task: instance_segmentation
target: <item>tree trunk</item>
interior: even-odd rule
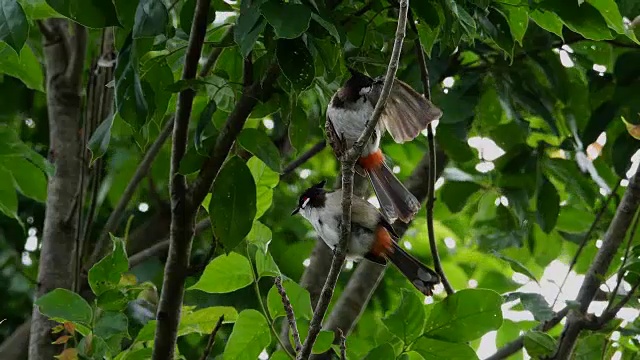
[[[82,27],[62,19],[52,19],[40,24],[44,37],[44,48],[50,141],[49,159],[55,166],[55,174],[48,180],[48,192],[42,241],[36,298],[56,288],[71,289],[73,284],[73,266],[74,241],[77,231],[77,209],[82,205],[78,195],[81,170],[81,145],[80,122],[82,73],[86,49],[86,30]],[[51,360],[61,349],[51,344],[52,340],[51,328],[53,324],[34,307],[32,317],[29,348],[29,360]]]

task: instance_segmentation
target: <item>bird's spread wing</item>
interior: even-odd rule
[[[391,92],[381,116],[380,121],[391,135],[396,143],[401,143],[412,140],[433,121],[441,118],[443,112],[427,99],[399,79],[395,79]],[[379,91],[373,90],[369,98],[375,104],[379,97],[382,85],[378,85]]]

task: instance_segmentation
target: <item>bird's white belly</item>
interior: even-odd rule
[[[313,226],[315,230],[325,243],[332,251],[339,243],[341,230],[338,222],[335,217],[325,216],[322,217],[322,221],[320,221],[320,215],[318,211],[310,211],[308,214],[308,219]],[[360,260],[370,249],[373,239],[371,235],[359,234],[354,234],[352,228],[352,234],[348,251],[347,257],[349,260],[356,261]]]
[[[343,137],[350,148],[363,132],[374,110],[370,103],[362,101],[358,104],[360,109],[356,110],[349,108],[336,108],[330,107],[326,110],[339,137]],[[365,148],[363,153],[368,154],[378,150],[381,129],[379,125],[376,129],[376,134],[372,137],[370,143]]]

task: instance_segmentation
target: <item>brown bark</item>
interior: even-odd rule
[[[78,197],[79,184],[82,168],[80,158],[81,144],[80,127],[82,72],[86,50],[86,31],[83,27],[62,19],[50,19],[41,24],[45,33],[44,48],[48,113],[50,132],[50,160],[55,166],[55,174],[49,179],[47,200],[41,250],[36,298],[56,288],[71,289],[74,279],[71,256],[74,252],[74,241],[78,228],[77,218],[80,199]],[[35,360],[49,360],[60,351],[59,347],[52,345],[51,329],[53,324],[34,307],[32,316],[29,349],[29,358]]]

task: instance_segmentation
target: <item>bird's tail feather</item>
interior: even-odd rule
[[[387,253],[387,257],[398,269],[423,295],[432,296],[434,286],[440,283],[440,277],[436,272],[425,265],[401,248],[397,242],[393,241],[393,250]]]
[[[392,221],[397,218],[406,223],[411,221],[420,208],[420,203],[406,188],[397,178],[386,164],[383,162],[377,166],[368,168],[366,170],[375,193],[380,204],[380,207],[384,214]]]

